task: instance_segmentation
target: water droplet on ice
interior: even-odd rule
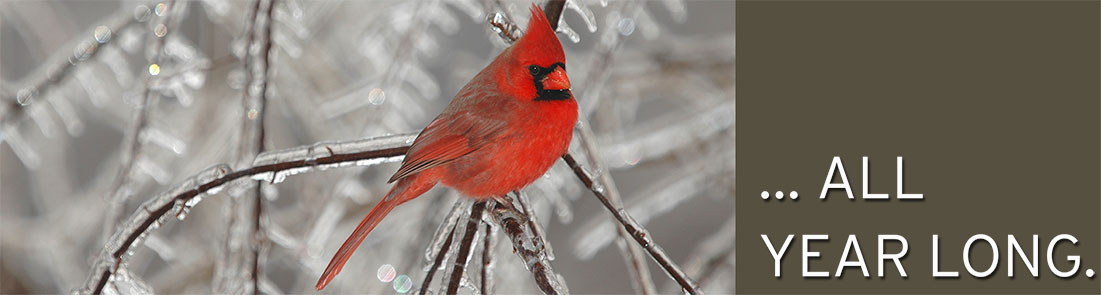
[[[109,41],[112,35],[111,29],[103,25],[96,27],[93,34],[96,41],[101,44]]]
[[[617,26],[618,31],[621,35],[625,36],[629,36],[634,32],[635,28],[635,24],[633,18],[623,18],[618,21]]]
[[[383,282],[388,283],[394,280],[396,276],[396,270],[392,265],[388,264],[384,264],[378,269],[377,274],[378,279]]]
[[[368,95],[368,100],[371,104],[376,105],[380,105],[384,103],[386,99],[386,94],[382,89],[378,88],[373,88]]]
[[[24,88],[19,90],[17,94],[17,102],[21,105],[28,105],[31,99],[37,91],[32,88]]]
[[[400,293],[406,293],[410,291],[412,287],[412,280],[408,276],[403,274],[399,276],[393,280],[393,286],[394,290]]]
[[[82,61],[88,58],[95,51],[99,44],[90,40],[86,40],[81,42],[74,48],[73,56],[77,61]]]
[[[155,6],[155,12],[157,16],[162,16],[166,14],[167,12],[167,4],[163,2],[159,3]]]
[[[158,37],[163,37],[166,35],[167,31],[167,27],[163,24],[159,24],[155,27],[154,32],[154,34]]]

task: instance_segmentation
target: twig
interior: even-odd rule
[[[492,224],[487,222],[485,225],[485,235],[482,248],[482,264],[480,280],[480,286],[481,294],[487,295],[492,293],[493,283],[492,275],[494,260],[493,254],[495,250],[496,234],[496,227]]]
[[[272,47],[271,33],[274,21],[273,14],[273,9],[275,5],[275,0],[268,0],[266,8],[262,42],[263,46],[261,52],[260,63],[254,71],[263,75],[259,78],[251,77],[261,85],[257,98],[253,99],[252,109],[248,109],[248,102],[246,102],[246,125],[250,120],[255,121],[253,129],[255,133],[255,138],[253,154],[258,154],[264,151],[264,140],[265,136],[264,121],[267,98],[268,81],[270,80],[270,54]],[[253,222],[253,235],[251,241],[253,255],[252,262],[251,280],[254,294],[260,294],[260,262],[262,247],[261,243],[264,241],[263,230],[261,230],[263,213],[263,204],[264,198],[262,188],[262,183],[257,181],[253,195],[254,199]],[[247,95],[251,88],[246,88],[243,92]],[[257,10],[261,4],[261,0],[257,0]],[[256,115],[252,116],[254,109]]]
[[[478,224],[486,208],[486,201],[479,201],[474,203],[466,226],[464,235],[460,243],[458,251],[456,256],[456,260],[452,270],[450,279],[446,290],[446,294],[456,294],[463,276],[464,271],[468,261],[469,255],[472,251],[474,238],[478,231]]]
[[[612,204],[606,195],[603,188],[595,186],[592,177],[585,170],[574,158],[571,154],[567,153],[562,158],[569,166],[586,187],[588,187],[601,202],[624,227],[624,228],[638,244],[644,248],[650,255],[663,269],[669,275],[687,292],[691,294],[701,294],[696,283],[691,280],[664,252],[661,247],[655,243],[649,233],[629,216],[626,211]]]
[[[27,87],[22,88],[21,92],[26,92],[27,97],[23,98],[17,96],[15,99],[7,98],[3,100],[10,105],[2,109],[6,110],[0,116],[6,123],[9,120],[15,120],[23,115],[24,108],[30,105],[32,99],[53,88],[72,73],[74,69],[84,61],[95,57],[99,51],[99,47],[108,45],[112,41],[118,38],[109,38],[100,43],[94,45],[93,49],[84,58],[75,58],[71,55],[66,56],[66,59],[56,61],[52,63],[47,63],[47,66],[52,65],[57,68],[51,69],[47,69],[44,77]],[[107,22],[113,24],[108,26],[112,34],[116,34],[131,25],[138,22],[131,11],[123,10]],[[84,41],[95,43],[99,40],[88,40]]]
[[[223,252],[224,258],[216,265],[214,293],[245,293],[251,288],[253,294],[260,294],[260,259],[264,237],[261,229],[263,212],[263,190],[261,181],[257,181],[244,191],[242,196],[230,200],[229,217]],[[245,48],[251,48],[263,43],[263,50],[258,56],[247,49],[241,60],[241,65],[245,78],[246,87],[241,92],[241,124],[236,159],[241,162],[253,159],[264,150],[264,125],[268,66],[269,62],[267,54],[270,49],[270,15],[273,5],[272,1],[255,0],[250,9],[243,33]],[[268,17],[266,23],[259,17],[262,13]],[[253,85],[257,85],[258,93],[252,93]],[[268,4],[265,10],[263,3]]]
[[[182,210],[197,203],[197,197],[213,189],[220,189],[227,183],[245,177],[259,177],[269,175],[274,183],[287,175],[278,172],[299,168],[308,169],[312,167],[323,169],[356,165],[370,165],[380,163],[386,160],[400,159],[409,148],[409,144],[417,134],[401,134],[396,135],[341,142],[322,142],[314,145],[269,152],[259,155],[252,167],[232,172],[224,164],[205,171],[180,184],[158,197],[149,199],[123,223],[134,226],[120,229],[108,240],[83,287],[81,292],[99,294],[111,276],[115,272],[126,256],[146,234],[163,223],[163,218],[173,209]]]
[[[150,89],[156,76],[148,76],[142,84],[142,99],[138,103],[131,130],[127,133],[120,156],[122,162],[118,171],[108,199],[108,212],[105,216],[104,238],[108,238],[110,233],[114,232],[118,222],[119,216],[131,192],[123,188],[132,182],[131,174],[136,161],[140,155],[142,146],[141,136],[148,124],[148,117],[152,108],[151,104],[155,101],[156,93]],[[152,46],[154,54],[151,58],[150,62],[157,64],[161,63],[165,45],[169,36],[167,32],[165,35],[155,39]],[[168,24],[172,19],[172,13],[168,13],[161,20],[160,24]],[[176,0],[172,0],[165,4],[170,9],[174,7]],[[70,69],[76,65],[70,63],[66,69]]]
[[[549,0],[544,7],[544,11],[546,14],[548,20],[553,30],[558,28],[559,21],[562,14],[567,1],[565,0]]]
[[[512,203],[511,198],[506,196],[495,201],[489,212],[494,221],[500,225],[512,243],[514,251],[525,264],[525,268],[531,272],[537,285],[544,294],[561,294],[568,293],[566,286],[559,280],[559,276],[550,265],[546,248],[537,246],[544,238],[534,232],[531,226],[524,226],[536,221],[531,220],[531,216],[517,209]],[[521,192],[513,192],[518,196]]]
[[[423,295],[427,294],[427,291],[437,269],[439,268],[443,261],[446,253],[450,248],[454,235],[455,227],[452,228],[445,241],[440,248],[435,257],[435,259],[431,267],[428,271],[422,283],[418,294]]]

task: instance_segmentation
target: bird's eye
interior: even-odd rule
[[[530,65],[528,68],[531,74],[534,76],[538,75],[542,70],[539,66],[534,65]]]

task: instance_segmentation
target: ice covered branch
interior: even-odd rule
[[[143,240],[148,234],[166,222],[169,212],[181,219],[196,205],[200,202],[203,196],[216,194],[230,182],[246,177],[275,183],[282,182],[287,176],[309,171],[351,166],[366,166],[401,159],[414,139],[416,134],[400,134],[388,136],[341,142],[323,142],[308,146],[268,152],[258,155],[249,168],[233,171],[226,164],[218,164],[188,179],[165,192],[144,202],[106,242],[80,292],[99,294],[107,283],[122,266],[125,259]]]
[[[141,136],[145,131],[148,124],[148,117],[153,108],[152,103],[158,96],[157,92],[150,89],[156,76],[148,76],[142,84],[142,98],[138,102],[131,129],[126,133],[122,151],[120,155],[121,163],[114,183],[108,198],[108,212],[105,216],[104,236],[114,232],[117,225],[119,216],[131,192],[128,186],[131,181],[132,171],[140,155],[142,144]],[[160,64],[167,39],[171,36],[167,33],[151,41],[153,56],[148,61],[152,64]],[[159,26],[166,26],[172,23],[174,13],[178,16],[182,16],[182,12],[165,13],[159,21]],[[165,3],[170,12],[174,8],[175,0]]]
[[[111,35],[115,32],[119,32],[133,24],[147,19],[149,14],[148,7],[143,5],[138,8],[145,8],[145,18],[139,18],[135,12],[123,11],[112,17],[107,21],[110,25],[97,27],[93,32],[92,38],[84,37],[82,41],[77,44],[73,55],[52,62],[46,63],[45,76],[18,91],[14,99],[5,97],[4,103],[8,105],[0,116],[5,123],[21,117],[25,107],[29,106],[34,98],[38,97],[53,88],[70,75],[78,65],[84,61],[96,56],[99,51],[99,47],[108,45],[112,40]]]
[[[552,256],[545,245],[544,238],[536,228],[536,222],[531,214],[521,211],[512,204],[512,198],[506,196],[495,200],[489,210],[490,215],[495,222],[500,225],[512,243],[514,251],[524,263],[525,267],[531,272],[537,285],[544,294],[564,294],[569,292],[565,284],[551,266],[549,262]],[[514,194],[516,202],[521,202],[523,197],[519,191]]]
[[[584,185],[589,188],[598,199],[612,214],[623,226],[633,239],[648,252],[653,259],[687,292],[691,294],[700,294],[696,283],[691,280],[678,265],[673,262],[659,245],[656,244],[650,234],[640,225],[630,217],[624,209],[614,205],[605,194],[605,189],[595,184],[594,179],[589,172],[576,161],[570,153],[563,156],[563,159],[569,166]]]
[[[479,230],[478,226],[486,207],[486,201],[480,201],[474,203],[465,228],[465,232],[460,242],[458,251],[456,256],[456,260],[450,273],[450,277],[445,294],[457,294],[458,289],[463,279],[464,270],[466,269],[468,261],[474,245],[475,236]]]

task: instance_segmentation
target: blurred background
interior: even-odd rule
[[[388,1],[316,1],[312,0],[46,1],[0,0],[0,293],[67,293],[87,287],[93,267],[112,235],[142,211],[141,204],[217,163],[246,169],[259,152],[330,142],[415,132],[424,127],[466,82],[508,44],[491,23],[519,31],[526,27],[530,2],[487,0]],[[621,194],[626,211],[649,230],[653,239],[708,293],[734,293],[734,1],[660,1],[568,0],[558,35],[564,46],[574,92],[583,113],[571,150],[582,155],[595,173],[610,176],[609,189]],[[109,293],[313,293],[313,284],[337,248],[388,187],[386,180],[399,166],[393,162],[306,172],[277,183],[240,180],[206,197],[185,215],[148,232],[128,254],[103,291]],[[615,220],[561,160],[546,176],[524,190],[540,226],[544,229],[555,272],[569,292],[582,294],[673,293],[681,289],[647,255],[645,267],[631,266],[625,241],[616,239]],[[470,204],[448,189],[438,188],[396,209],[371,235],[325,293],[404,293],[418,290],[430,266],[426,253],[436,250],[440,225]],[[479,233],[493,238],[492,292],[507,294],[540,292],[506,236],[489,227]],[[428,291],[442,294],[445,270],[440,270]],[[467,270],[470,281],[480,279],[473,262]],[[459,293],[481,292],[465,282]],[[582,132],[590,135],[587,143],[577,139]]]

